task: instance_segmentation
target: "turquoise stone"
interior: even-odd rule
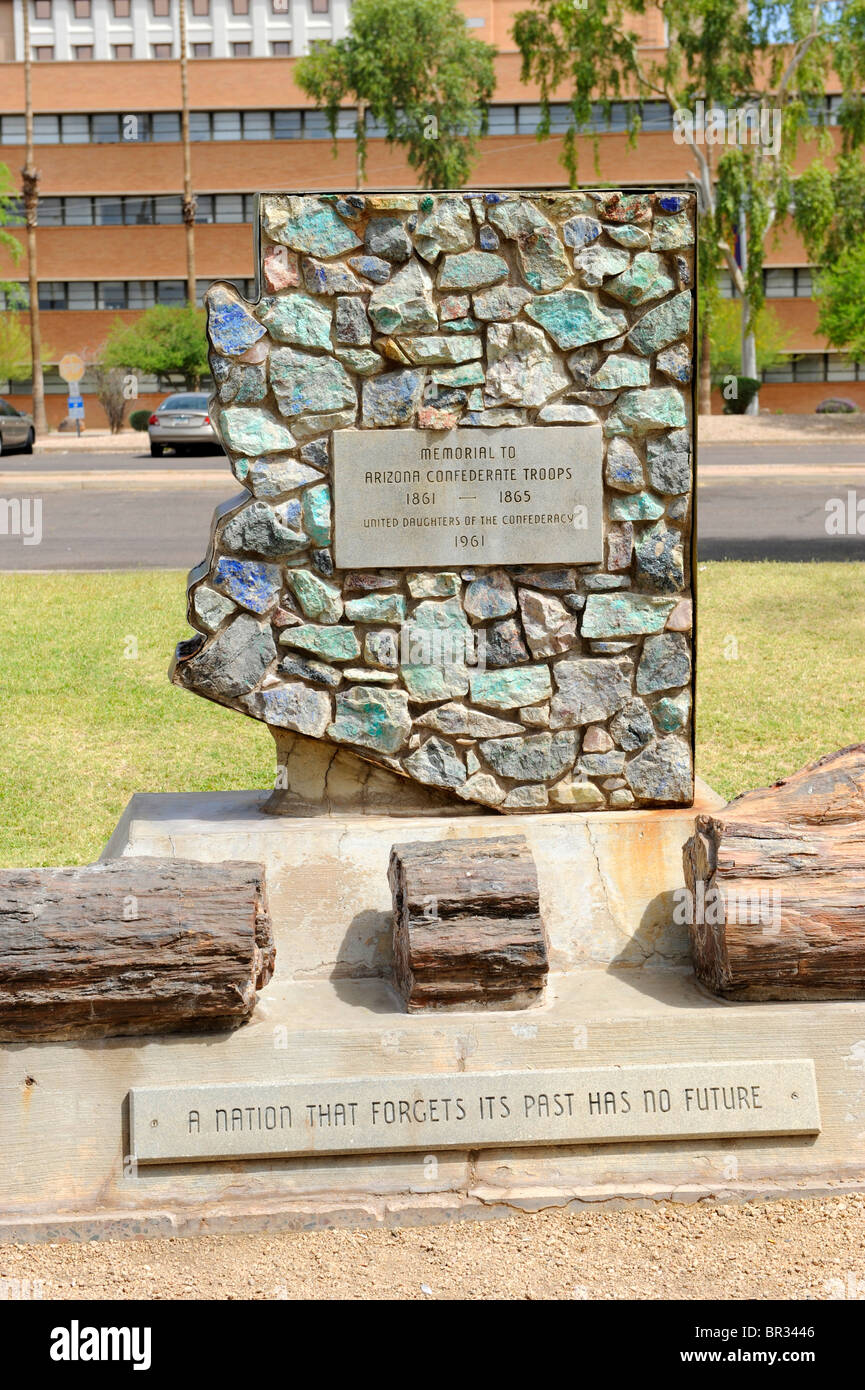
[[[281,342],[303,346],[330,349],[332,313],[330,309],[305,294],[297,292],[278,296],[265,300],[257,312],[262,322],[266,326],[272,337]]]
[[[616,521],[635,521],[656,520],[664,514],[663,504],[649,492],[642,491],[625,496],[612,498],[609,505],[610,519]]]
[[[472,290],[484,288],[506,279],[508,274],[508,266],[502,257],[494,253],[469,251],[464,253],[445,256],[438,280],[439,288],[450,290]]]
[[[622,330],[620,319],[610,318],[600,307],[595,299],[583,290],[567,289],[535,299],[526,309],[527,314],[544,328],[561,348],[577,347],[619,336]]]
[[[405,619],[406,601],[403,595],[391,593],[385,594],[372,593],[359,598],[347,600],[345,612],[349,621],[363,623],[402,623]]]
[[[685,290],[645,313],[628,333],[628,340],[635,349],[647,356],[669,345],[688,331],[691,314],[691,291]]]
[[[327,546],[331,538],[331,493],[328,484],[322,484],[307,489],[303,494],[302,505],[302,516],[304,529],[316,546]]]
[[[545,665],[523,666],[513,669],[497,669],[472,675],[470,683],[471,699],[476,704],[487,707],[509,710],[535,704],[550,698],[551,685],[549,668]]]
[[[330,259],[361,244],[360,240],[342,220],[330,204],[322,199],[314,199],[308,196],[272,197],[264,200],[263,219],[265,231],[275,241],[322,259]]]
[[[303,624],[284,630],[280,637],[281,644],[307,651],[330,661],[345,661],[357,658],[360,653],[360,645],[353,629],[345,626],[315,626],[311,624]]]
[[[342,365],[332,358],[314,355],[286,347],[271,352],[270,367],[271,383],[282,413],[289,417],[309,413],[324,414],[356,405],[357,397],[355,387]]]
[[[295,441],[288,427],[264,409],[235,408],[222,409],[219,419],[220,432],[224,443],[230,449],[238,453],[254,457],[293,448]]]
[[[335,720],[327,729],[327,736],[334,741],[352,743],[390,754],[398,752],[406,742],[411,728],[411,718],[408,711],[408,696],[403,691],[385,690],[371,686],[358,685],[347,691],[337,693]]]
[[[605,432],[609,435],[640,435],[661,429],[682,427],[686,425],[687,419],[683,397],[676,387],[668,386],[638,390],[628,390],[618,398],[605,423]]]
[[[686,726],[690,712],[691,698],[688,691],[684,691],[676,697],[665,696],[661,698],[654,707],[654,717],[658,728],[664,732],[674,733],[679,731]]]
[[[589,594],[587,599],[581,626],[581,633],[584,638],[615,638],[621,635],[639,635],[656,633],[662,630],[675,604],[675,600],[623,592]]]
[[[288,585],[297,598],[305,616],[316,622],[327,624],[337,623],[343,614],[343,603],[339,587],[329,583],[310,571],[298,568],[289,571],[287,575]]]

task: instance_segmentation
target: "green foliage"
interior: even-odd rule
[[[823,270],[818,277],[819,329],[831,345],[845,351],[856,363],[865,360],[865,241],[859,241],[842,252],[834,262]]]
[[[538,83],[545,117],[539,138],[549,134],[549,102],[568,91],[574,126],[565,139],[562,161],[574,186],[578,179],[578,135],[589,130],[595,105],[631,99],[629,127],[634,140],[640,133],[639,100],[665,98],[676,113],[685,113],[673,136],[687,148],[700,190],[700,270],[704,320],[712,318],[715,303],[714,284],[719,263],[726,265],[753,318],[762,307],[764,254],[769,234],[788,217],[794,194],[794,174],[804,143],[814,147],[809,169],[795,188],[796,223],[815,262],[824,248],[848,243],[865,232],[865,175],[858,152],[865,140],[865,0],[704,0],[594,0],[583,6],[564,0],[533,0],[532,7],[516,15],[513,33],[522,56],[522,79]],[[773,123],[764,143],[694,139],[696,102],[702,100],[706,110],[764,113]],[[819,161],[834,148],[828,129],[813,121],[812,110],[824,104],[827,84],[833,73],[840,79],[843,96],[839,114],[843,157],[834,176]],[[640,44],[632,17],[659,10],[667,32],[668,46],[660,51]],[[743,278],[734,249],[743,216],[748,246],[747,273]]]
[[[713,309],[710,325],[711,365],[712,380],[716,385],[725,377],[737,375],[739,371],[741,332],[741,301],[736,299],[723,299],[719,297]],[[755,317],[756,365],[760,373],[778,364],[782,357],[789,341],[790,334],[783,326],[772,308],[764,304]]]
[[[176,307],[162,305],[150,309],[131,325],[116,321],[100,353],[100,364],[106,368],[122,368],[139,374],[157,376],[161,389],[170,389],[179,385],[191,390],[197,389],[208,366],[204,311],[190,306]]]
[[[29,377],[31,369],[31,348],[29,332],[25,328],[17,314],[7,312],[0,316],[0,380],[6,381],[15,378]]]
[[[493,60],[495,49],[467,34],[464,17],[451,0],[358,0],[351,10],[350,35],[333,43],[317,45],[295,65],[295,80],[326,114],[335,143],[339,107],[348,103],[368,110],[375,120],[384,124],[388,143],[404,147],[407,159],[424,187],[459,187],[467,181],[476,150],[477,136],[485,129],[486,107],[495,86]],[[357,119],[355,130],[361,176],[365,170],[366,142],[363,120]]]
[[[146,431],[149,419],[152,412],[146,409],[139,409],[130,413],[129,422],[131,428],[137,431]]]
[[[4,164],[0,164],[0,250],[8,255],[13,264],[17,264],[23,253],[22,241],[8,228],[22,225],[23,221],[19,210],[17,194],[13,190],[9,168]],[[18,284],[0,279],[0,291],[5,295],[7,304],[23,305],[24,301]]]
[[[833,171],[821,161],[816,161],[796,180],[794,222],[804,241],[810,258],[816,264],[831,263],[845,248],[855,246],[865,235],[865,165],[859,151],[840,156]]]

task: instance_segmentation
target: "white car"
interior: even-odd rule
[[[162,458],[165,448],[173,448],[177,454],[191,452],[197,448],[203,448],[210,452],[222,452],[210,418],[208,393],[186,392],[169,396],[150,417],[148,423],[151,457]]]

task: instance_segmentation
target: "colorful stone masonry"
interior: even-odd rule
[[[216,424],[236,477],[246,491],[216,511],[208,559],[189,575],[188,617],[198,635],[177,647],[173,682],[272,726],[329,742],[426,785],[507,814],[690,803],[693,796],[691,585],[693,311],[695,202],[692,193],[531,192],[269,195],[260,197],[261,299],[252,306],[219,283],[207,295]],[[604,434],[604,563],[581,567],[561,563],[419,570],[377,568],[373,541],[367,571],[336,570],[331,547],[331,445],[335,430],[378,429],[384,463],[390,427],[424,431],[530,425],[599,425]],[[457,638],[438,666],[417,660],[415,639],[431,631]],[[484,666],[472,665],[460,644],[482,634]]]

